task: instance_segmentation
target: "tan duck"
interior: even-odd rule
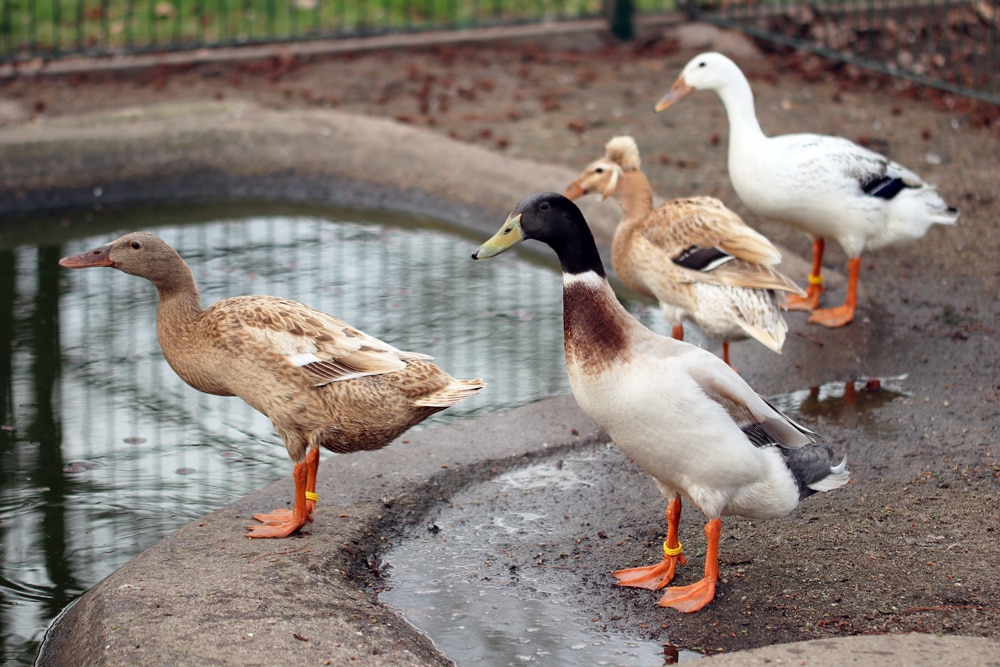
[[[634,291],[657,299],[664,317],[673,327],[674,338],[683,339],[683,322],[694,321],[709,337],[722,341],[724,360],[729,364],[729,343],[751,337],[780,354],[788,327],[781,313],[785,308],[784,292],[806,294],[792,281],[772,267],[781,261],[781,254],[766,238],[746,225],[741,218],[714,197],[692,197],[672,200],[654,209],[652,188],[642,170],[638,148],[632,136],[618,136],[608,141],[604,157],[590,164],[563,194],[572,200],[593,192],[618,200],[623,215],[612,241],[612,264],[619,278]]]
[[[69,268],[110,267],[150,280],[159,290],[157,325],[158,339],[167,362],[186,383],[204,393],[239,397],[270,418],[294,463],[295,495],[293,509],[253,516],[263,524],[248,527],[247,537],[286,537],[301,528],[310,518],[317,498],[315,491],[320,445],[340,454],[382,448],[412,426],[478,392],[485,384],[480,380],[456,380],[429,361],[428,355],[402,351],[354,328],[341,320],[294,301],[270,296],[230,297],[202,310],[199,293],[190,267],[171,246],[153,234],[135,231],[92,251],[60,260],[60,265]]]

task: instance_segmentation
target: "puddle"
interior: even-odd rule
[[[892,377],[862,378],[847,382],[829,382],[822,385],[768,398],[781,411],[831,423],[845,429],[862,429],[878,431],[892,430],[896,427],[878,416],[878,410],[894,400],[908,395],[902,387],[906,374]]]
[[[671,645],[605,630],[592,611],[578,607],[581,571],[567,554],[561,554],[563,565],[513,555],[527,546],[551,547],[555,543],[573,543],[580,531],[579,524],[563,513],[585,491],[601,484],[598,477],[609,458],[621,456],[611,444],[612,453],[585,454],[517,469],[455,495],[450,504],[429,515],[423,525],[384,556],[391,589],[381,593],[382,602],[401,611],[407,620],[426,634],[459,667],[474,665],[582,665],[655,666],[701,658],[695,651],[678,651]]]

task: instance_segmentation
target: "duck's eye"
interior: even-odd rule
[[[550,205],[549,202],[541,202],[539,205],[539,210],[543,211],[548,210]]]
[[[707,66],[707,62],[703,61],[701,61],[700,63],[699,61],[698,67],[699,67],[703,68]]]
[[[130,244],[132,249],[137,250],[141,248],[141,243],[137,241],[134,241]]]
[[[596,173],[600,174],[604,172],[604,169],[601,167],[599,167],[595,169],[595,173]]]

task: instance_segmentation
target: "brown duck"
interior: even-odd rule
[[[247,537],[287,537],[309,521],[317,498],[315,491],[320,445],[340,454],[381,448],[424,419],[473,395],[486,385],[480,380],[457,380],[438,368],[427,355],[403,351],[366,334],[340,320],[295,301],[271,296],[246,296],[227,298],[203,310],[191,268],[171,246],[153,234],[135,231],[93,251],[61,259],[60,265],[69,268],[110,267],[150,280],[159,290],[157,325],[158,339],[166,361],[187,384],[204,393],[239,397],[270,418],[294,463],[295,496],[293,509],[253,515],[261,524],[248,527]]]
[[[641,170],[640,155],[633,137],[620,135],[607,142],[605,155],[589,165],[563,194],[572,200],[591,193],[614,197],[622,208],[622,218],[612,240],[612,264],[621,281],[637,292],[657,299],[664,318],[673,326],[673,337],[683,340],[683,322],[690,319],[710,337],[723,342],[723,359],[729,364],[729,343],[751,337],[775,352],[780,353],[788,330],[781,311],[785,310],[784,293],[806,294],[792,281],[772,267],[782,259],[778,250],[763,236],[748,226],[718,199],[704,196],[673,199],[654,209],[651,184]]]

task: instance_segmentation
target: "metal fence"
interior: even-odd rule
[[[396,33],[495,27],[530,23],[607,18],[618,36],[629,36],[633,16],[683,10],[689,18],[743,31],[767,44],[798,49],[1000,105],[1000,79],[998,49],[1000,38],[1000,0],[829,0],[814,3],[797,0],[448,0],[0,0],[0,63],[83,55],[101,56],[318,39],[372,36]]]
[[[58,57],[77,54],[103,55],[253,44],[267,42],[369,36],[392,33],[479,28],[551,21],[593,19],[617,15],[612,7],[623,6],[638,12],[675,10],[676,0],[514,0],[261,0],[0,0],[0,61]]]
[[[1000,0],[830,0],[826,2],[804,2],[800,0],[684,0],[689,18],[739,30],[765,42],[805,51],[1000,105],[1000,54]]]

